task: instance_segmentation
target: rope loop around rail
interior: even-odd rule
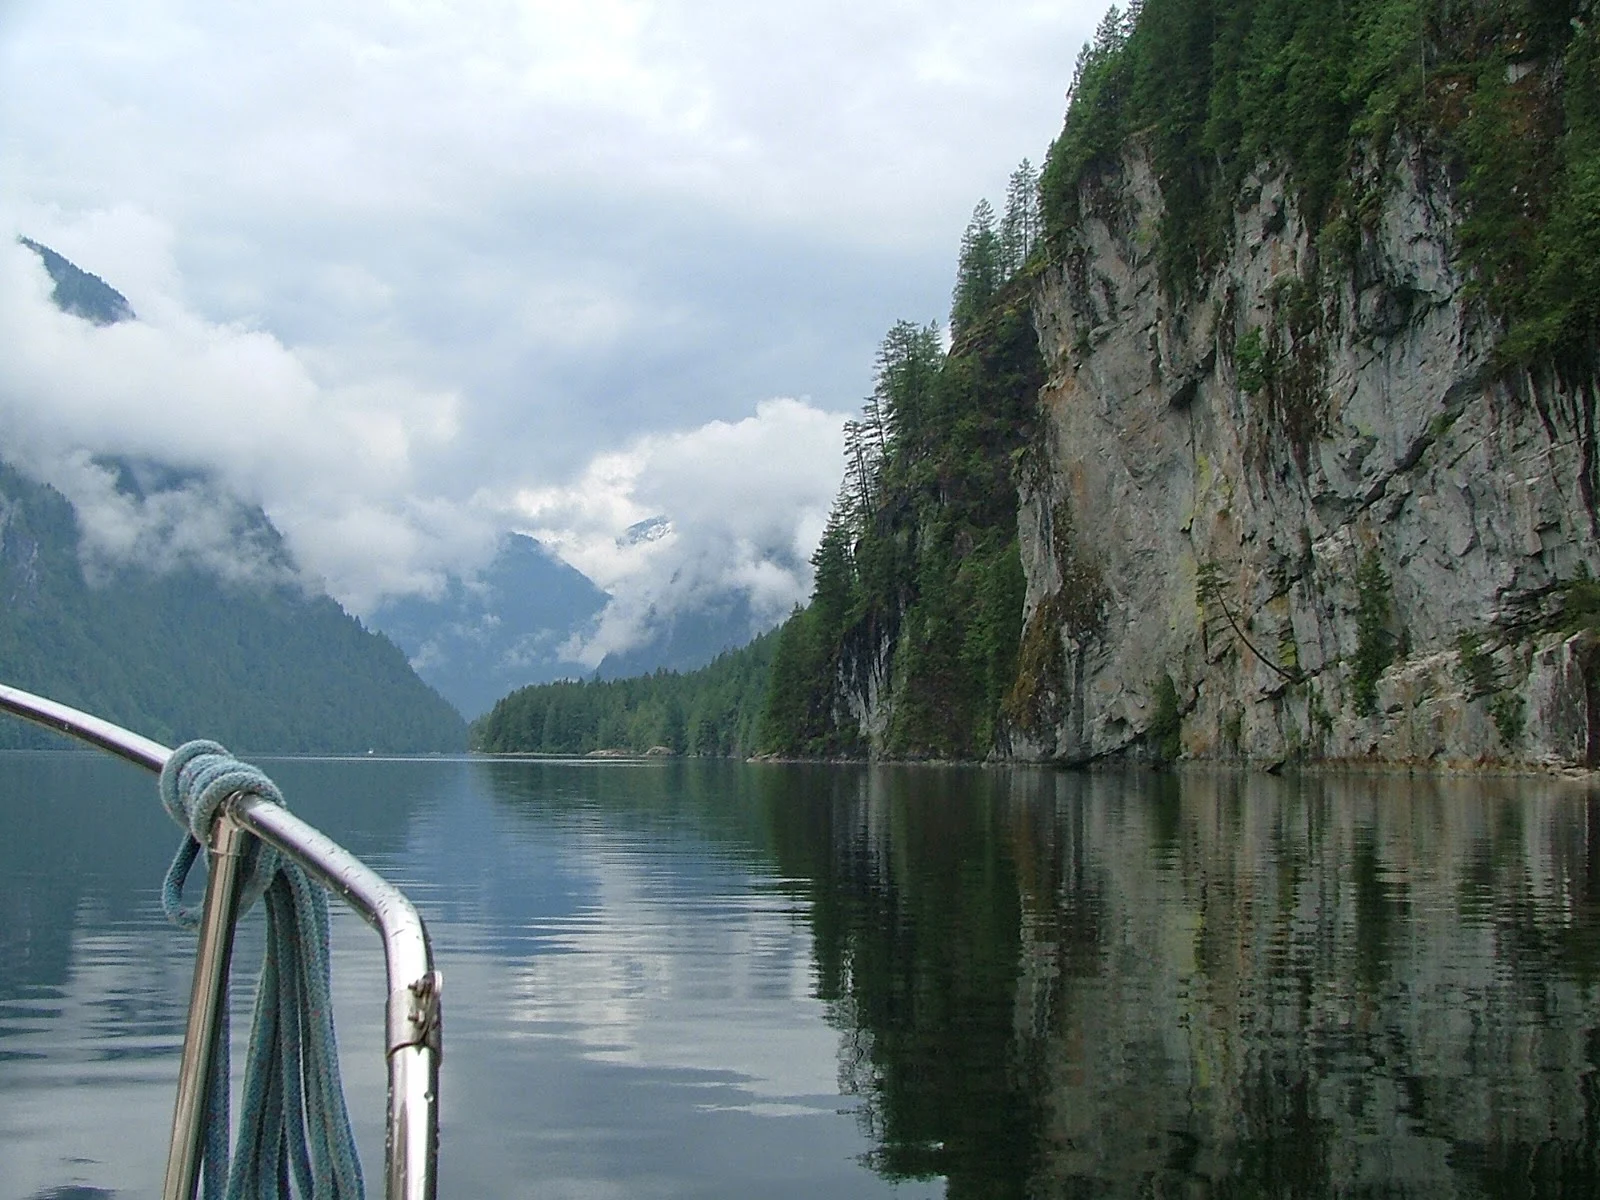
[[[213,741],[193,740],[175,749],[159,774],[158,789],[165,810],[189,835],[180,845],[163,883],[162,908],[170,920],[186,928],[197,928],[200,915],[180,904],[183,885],[202,848],[210,844],[213,827],[223,804],[233,795],[253,795],[286,808],[283,794],[263,770],[233,757],[222,745]],[[253,840],[243,872],[244,880],[240,911],[246,911],[264,894],[279,866],[278,852]]]
[[[265,895],[268,930],[245,1071],[236,1157],[229,1163],[229,1040],[225,999],[208,1088],[203,1164],[205,1200],[263,1200],[287,1196],[291,1178],[300,1197],[318,1200],[362,1200],[364,1183],[342,1090],[332,1016],[328,910],[325,894],[301,868],[255,838],[248,838],[239,913]],[[200,917],[180,905],[183,885],[203,846],[209,845],[222,808],[234,796],[252,796],[283,806],[283,794],[261,769],[237,759],[215,741],[191,741],[173,751],[159,777],[159,794],[168,814],[187,831],[163,883],[162,906],[171,920],[192,928]]]

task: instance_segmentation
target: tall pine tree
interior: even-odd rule
[[[1000,225],[1000,236],[1002,276],[1008,277],[1017,272],[1025,263],[1038,241],[1041,230],[1038,175],[1028,158],[1024,158],[1009,178],[1005,210]]]
[[[974,319],[984,311],[1004,280],[1002,243],[993,208],[987,200],[980,200],[963,235],[959,253],[957,279],[952,298],[951,331],[953,339],[959,339]]]

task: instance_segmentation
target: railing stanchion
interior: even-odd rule
[[[224,808],[214,825],[208,853],[208,878],[199,930],[193,981],[180,1065],[171,1139],[162,1200],[194,1200],[204,1144],[209,1087],[223,1019],[235,925],[242,884],[241,859],[250,837]]]

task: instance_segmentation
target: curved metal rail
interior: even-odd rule
[[[245,835],[261,838],[294,860],[331,891],[336,892],[382,936],[388,986],[385,1032],[388,1083],[385,1196],[390,1200],[435,1200],[438,1133],[438,1081],[441,1052],[440,975],[435,969],[425,925],[408,898],[324,834],[281,807],[255,798],[235,797],[225,804],[208,851],[210,866],[176,1101],[163,1200],[192,1200],[197,1182],[205,1105],[204,1087],[216,1037],[238,903],[237,864]],[[167,747],[71,707],[0,684],[0,709],[105,750],[157,773],[172,753]]]

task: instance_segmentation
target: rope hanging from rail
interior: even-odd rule
[[[340,1079],[332,1014],[327,895],[302,870],[253,837],[245,863],[240,913],[264,896],[268,929],[243,1082],[242,1108],[233,1161],[229,1165],[229,1040],[226,999],[209,1086],[203,1168],[204,1200],[276,1200],[288,1196],[291,1179],[299,1196],[319,1200],[360,1200],[365,1190]],[[283,805],[281,792],[260,769],[237,760],[216,742],[192,741],[174,751],[160,775],[162,805],[187,832],[163,883],[162,905],[170,919],[189,928],[199,924],[197,915],[181,906],[182,885],[210,834],[223,802],[241,793]]]

